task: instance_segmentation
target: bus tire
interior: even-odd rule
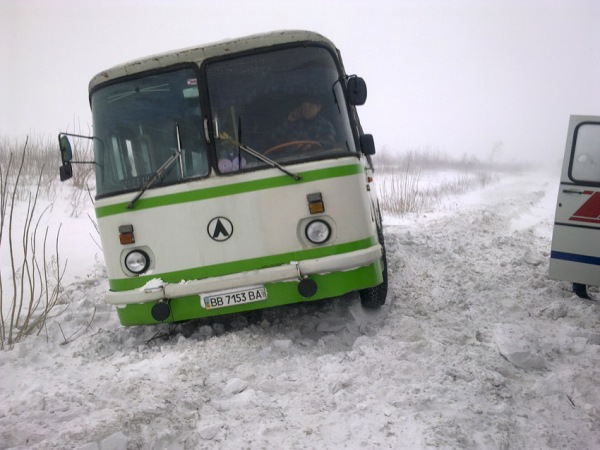
[[[377,231],[379,241],[382,247],[382,269],[383,281],[378,285],[373,287],[360,290],[359,293],[361,301],[361,305],[365,308],[375,309],[384,305],[386,300],[388,287],[388,273],[386,253],[382,229],[379,225]]]

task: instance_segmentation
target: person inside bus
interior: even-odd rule
[[[305,141],[294,146],[288,146],[302,151],[318,148],[328,149],[333,147],[335,143],[335,130],[331,123],[320,114],[322,107],[321,102],[315,98],[306,98],[296,107],[289,112],[287,118],[273,134],[272,139],[272,149],[284,143]]]

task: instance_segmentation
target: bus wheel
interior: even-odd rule
[[[378,308],[385,304],[388,287],[388,274],[386,253],[382,229],[378,226],[378,235],[379,241],[382,247],[382,263],[383,267],[382,271],[383,279],[382,283],[374,287],[363,289],[359,291],[362,306],[365,308]]]

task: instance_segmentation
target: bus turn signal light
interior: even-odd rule
[[[123,226],[119,226],[119,235],[120,243],[123,245],[131,244],[135,243],[135,239],[133,231],[133,226],[131,225],[121,225]]]
[[[316,214],[325,212],[324,204],[321,193],[314,193],[312,194],[308,194],[307,197],[309,208],[310,214]]]

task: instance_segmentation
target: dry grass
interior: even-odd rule
[[[15,186],[17,172],[14,168],[15,160],[23,157],[22,150],[26,143],[27,150],[24,154],[23,164],[19,179],[20,188],[15,194],[15,200],[20,201],[26,201],[30,192],[36,189],[38,182],[40,187],[39,197],[54,202],[59,184],[59,168],[61,164],[60,155],[57,138],[34,136],[33,137],[20,140],[0,137],[0,167],[4,170],[6,186]],[[68,190],[72,217],[79,216],[91,196],[90,192],[94,185],[94,164],[75,164],[73,172],[73,178],[64,183],[73,188]],[[93,149],[91,143],[86,140],[75,140],[73,152],[75,160],[86,161],[93,160]]]
[[[416,213],[428,210],[449,196],[462,194],[478,188],[484,187],[498,178],[498,173],[504,171],[503,167],[481,162],[474,158],[463,157],[459,159],[454,159],[428,149],[422,151],[413,151],[400,155],[393,155],[385,151],[376,158],[376,169],[378,173],[383,175],[380,182],[379,191],[379,199],[382,210],[394,215],[403,215],[409,213]],[[433,186],[423,186],[422,174],[427,171],[451,171],[457,174]]]

